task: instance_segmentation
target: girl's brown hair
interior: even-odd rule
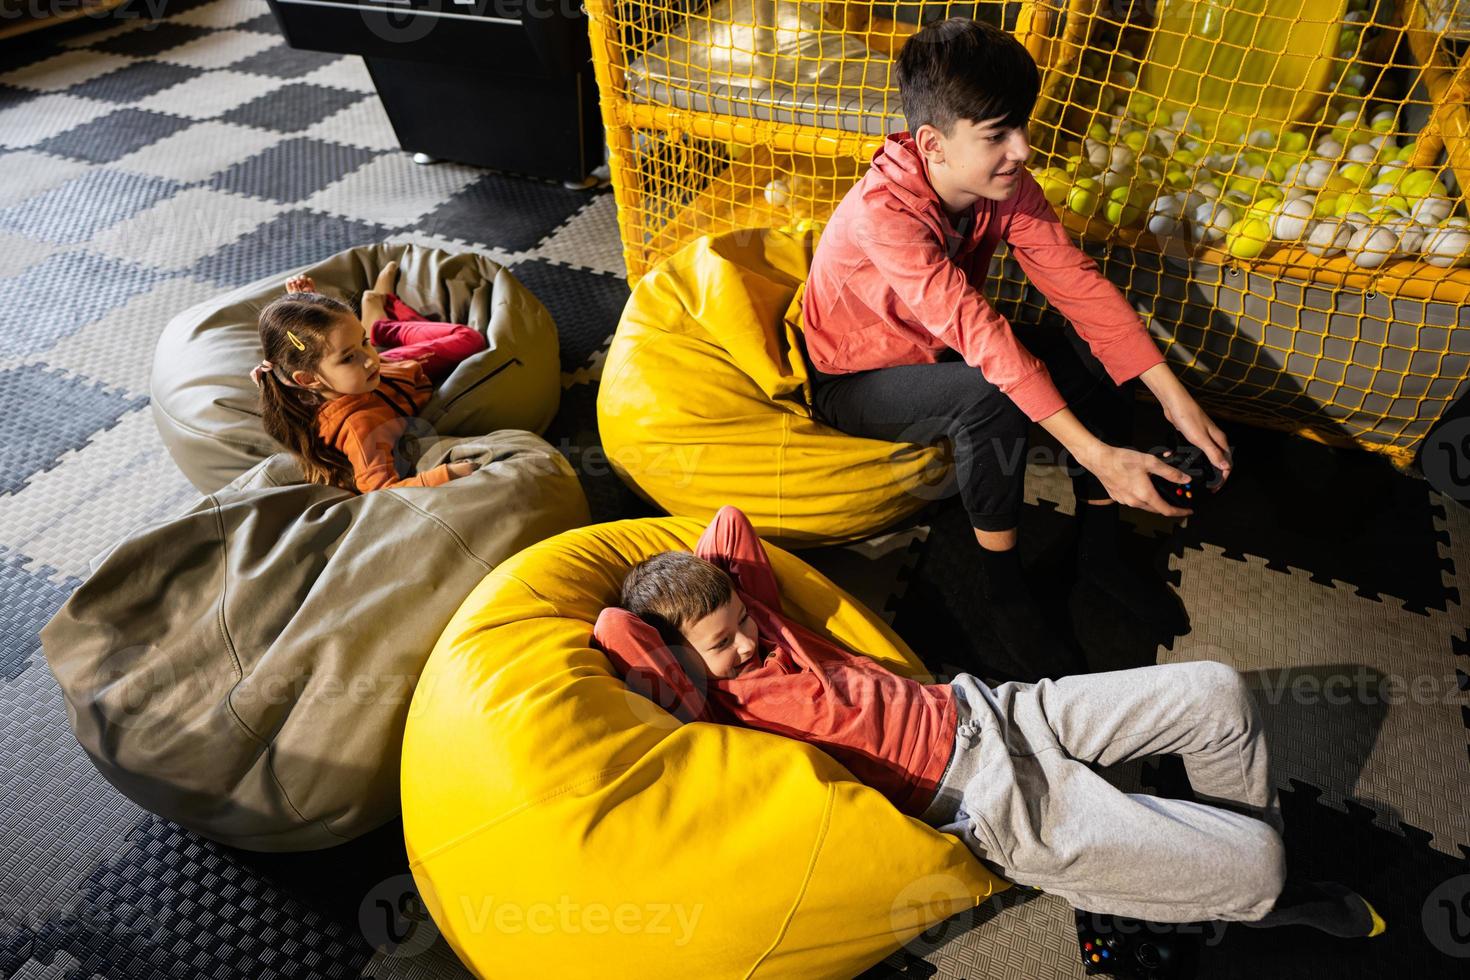
[[[296,385],[291,379],[294,371],[314,371],[328,349],[327,333],[344,315],[353,317],[353,310],[341,301],[316,293],[296,293],[278,298],[260,312],[259,333],[265,359],[273,364],[273,370],[260,373],[260,408],[266,433],[296,455],[308,480],[356,492],[352,466],[346,455],[320,438],[314,418],[323,398],[314,391]],[[292,336],[303,346],[298,347]]]

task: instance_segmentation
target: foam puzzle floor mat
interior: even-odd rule
[[[0,45],[0,266],[8,301],[0,310],[0,407],[14,434],[0,445],[0,940],[0,978],[72,980],[151,978],[381,978],[455,980],[469,976],[416,900],[397,822],[328,852],[268,856],[224,848],[139,809],[105,782],[76,743],[36,635],[108,547],[137,527],[187,509],[198,499],[161,444],[148,409],[148,376],[159,331],[174,313],[241,283],[357,245],[386,240],[481,251],[507,267],[553,311],[561,335],[563,399],[546,437],[575,466],[597,522],[656,513],[614,474],[596,435],[596,398],[603,357],[627,293],[613,196],[451,163],[417,167],[399,148],[361,59],[289,49],[262,0],[162,0],[160,19],[143,18],[139,3]],[[1369,943],[1335,941],[1304,930],[1229,928],[1202,938],[1200,978],[1460,977],[1470,959],[1470,617],[1470,510],[1375,458],[1230,425],[1238,463],[1227,494],[1185,522],[1128,514],[1125,558],[1176,592],[1190,618],[1187,633],[1158,636],[1075,581],[1073,499],[1064,473],[1040,462],[1028,469],[1021,547],[1027,575],[1078,660],[1092,671],[1195,659],[1221,660],[1241,670],[1262,709],[1284,805],[1292,870],[1357,886],[1389,920],[1389,934]],[[1004,657],[976,594],[975,544],[956,499],[938,499],[916,522],[851,546],[810,550],[804,557],[894,625],[940,679],[967,670],[998,681],[1048,669]],[[1041,980],[1082,977],[1071,912],[1061,900],[1016,888],[937,925],[862,974],[868,980],[900,977]],[[1164,760],[1105,773],[1125,791],[1185,795],[1177,767]],[[1143,420],[1139,440],[1157,439],[1159,420]]]

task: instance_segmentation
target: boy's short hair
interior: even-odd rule
[[[1040,74],[1034,61],[1024,47],[1010,34],[985,22],[957,17],[930,23],[906,41],[896,65],[904,113],[911,133],[927,123],[949,137],[957,120],[964,119],[976,123],[999,118],[1006,127],[1025,127],[1035,106],[1040,88]]]
[[[665,641],[674,644],[683,642],[682,628],[707,616],[730,600],[733,588],[730,577],[717,566],[688,552],[670,551],[655,555],[638,563],[624,580],[621,591],[620,605],[659,630]]]

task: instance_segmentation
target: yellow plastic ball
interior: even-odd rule
[[[1226,248],[1234,257],[1246,259],[1257,257],[1264,251],[1271,240],[1270,226],[1263,218],[1247,216],[1239,221],[1228,230],[1226,237]]]
[[[1101,200],[1100,192],[1101,186],[1097,181],[1091,178],[1081,178],[1075,182],[1067,196],[1066,201],[1067,207],[1075,213],[1084,217],[1091,217],[1097,213]]]
[[[1282,134],[1278,145],[1285,151],[1293,153],[1305,150],[1308,144],[1308,138],[1306,134],[1295,131],[1289,131]]]

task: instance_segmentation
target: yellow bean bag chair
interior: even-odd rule
[[[403,831],[414,877],[435,923],[465,964],[481,978],[594,974],[601,978],[667,976],[826,978],[858,974],[930,926],[1005,887],[957,840],[905,815],[814,746],[754,730],[704,723],[685,724],[626,687],[603,654],[590,646],[593,623],[636,561],[664,550],[693,548],[704,525],[694,520],[661,518],[617,522],[566,532],[523,550],[488,574],[452,618],[425,666],[409,710],[402,755]],[[917,658],[883,623],[799,559],[768,546],[788,615],[911,676],[927,676]]]
[[[641,279],[632,292],[607,356],[598,396],[598,427],[611,464],[629,486],[670,513],[707,521],[725,503],[741,508],[761,535],[794,547],[827,544],[863,538],[909,516],[939,495],[948,467],[940,449],[849,436],[812,419],[808,372],[797,345],[800,326],[799,292],[810,264],[811,236],[752,229],[693,241]]]

